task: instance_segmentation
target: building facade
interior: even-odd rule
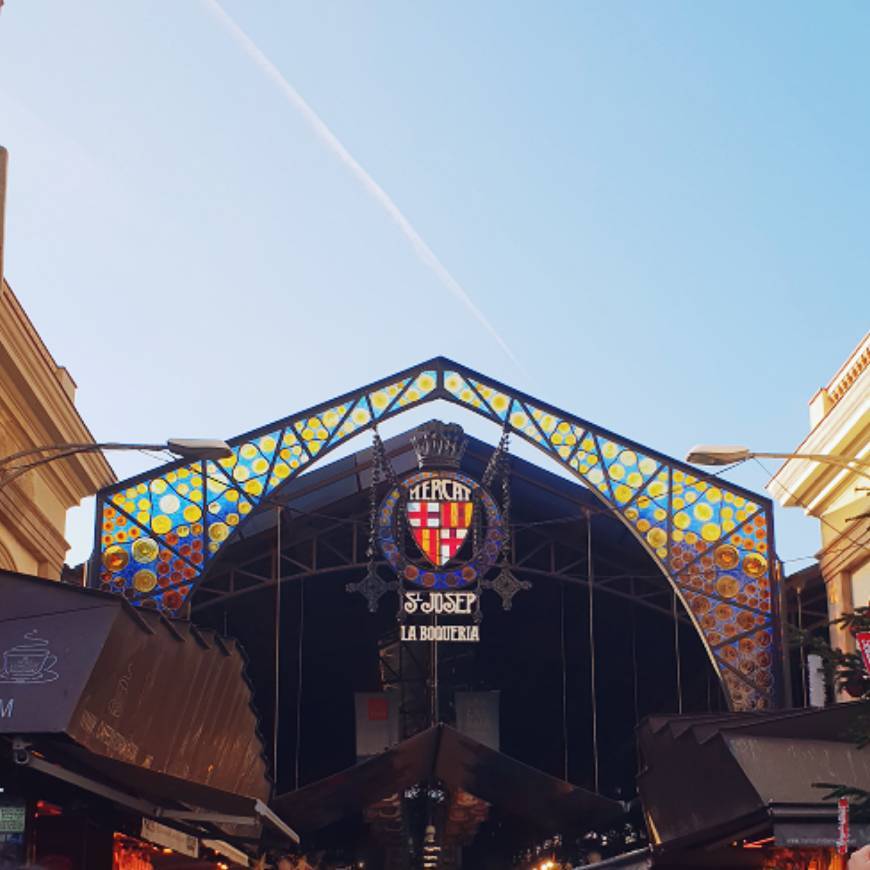
[[[0,147],[0,458],[54,444],[89,443],[94,440],[75,407],[75,383],[67,370],[55,361],[3,276],[4,210],[7,173],[7,152]],[[5,484],[0,470],[0,569],[20,572],[58,580],[69,546],[65,538],[65,513],[87,496],[114,480],[112,469],[101,454],[83,454],[41,466]]]
[[[831,458],[832,462],[816,462],[796,457],[785,462],[767,486],[768,492],[785,507],[800,507],[820,521],[821,549],[818,555],[827,596],[829,617],[835,619],[856,608],[870,606],[870,451],[870,337],[868,333],[826,386],[822,387],[810,400],[810,433],[794,450],[795,454],[822,454]],[[840,628],[832,627],[831,640],[836,647],[851,651],[855,647],[852,637]]]

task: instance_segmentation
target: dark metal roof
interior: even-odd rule
[[[159,774],[196,791],[196,787],[266,801],[271,789],[242,654],[234,642],[181,621],[169,622],[157,614],[131,608],[120,597],[18,574],[0,572],[0,701],[4,715],[0,719],[0,734],[23,736],[44,747],[52,740],[57,752],[82,765],[111,774],[122,771],[124,781],[139,782],[147,792]]]
[[[305,831],[318,830],[415,784],[435,779],[452,788],[460,788],[508,813],[536,823],[548,830],[562,830],[607,823],[620,817],[625,811],[620,803],[585,790],[539,771],[482,744],[444,724],[431,728],[405,741],[376,757],[298,790],[278,797],[272,804],[274,810],[296,828]]]

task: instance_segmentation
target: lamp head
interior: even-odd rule
[[[177,438],[166,441],[168,449],[179,456],[188,459],[218,460],[232,455],[232,450],[226,442],[218,439],[189,439]]]
[[[751,452],[747,447],[735,445],[696,445],[689,452],[685,460],[691,463],[706,466],[723,466],[747,460],[752,456]]]

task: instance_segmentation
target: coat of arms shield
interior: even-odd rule
[[[464,543],[473,518],[474,506],[469,488],[454,477],[446,475],[442,477],[428,478],[411,489],[406,507],[406,517],[413,539],[426,559],[437,568],[443,567],[458,554]]]

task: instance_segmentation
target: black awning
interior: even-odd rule
[[[440,781],[452,788],[460,788],[506,812],[555,830],[606,823],[624,814],[622,804],[546,774],[492,749],[445,725],[438,725],[403,742],[374,758],[278,798],[273,803],[273,809],[297,829],[304,831],[318,830],[416,784],[432,779]]]
[[[0,734],[23,739],[63,763],[135,785],[157,799],[167,790],[179,800],[197,801],[196,794],[220,805],[236,797],[247,802],[269,799],[270,784],[242,655],[235,643],[181,621],[170,622],[155,613],[133,609],[121,597],[0,571]]]
[[[823,801],[826,791],[813,785],[822,782],[866,787],[870,780],[870,750],[859,750],[851,740],[849,723],[870,711],[870,703],[850,703],[817,710],[791,710],[768,714],[734,714],[695,716],[652,717],[640,725],[638,734],[644,766],[637,783],[654,842],[661,846],[696,843],[737,836],[741,830],[763,828],[776,835],[777,826],[812,823],[814,830],[827,832],[817,845],[832,845],[836,835],[836,803]]]

